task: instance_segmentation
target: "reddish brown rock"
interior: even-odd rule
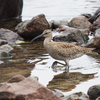
[[[40,15],[33,17],[31,20],[25,21],[19,24],[16,28],[17,33],[21,36],[26,39],[31,39],[36,36],[41,34],[44,30],[49,28],[49,24],[46,19],[44,14],[40,14]]]
[[[80,29],[91,29],[92,25],[85,16],[78,16],[80,17],[75,17],[70,21],[68,25],[71,27],[77,28]]]
[[[23,80],[19,82],[13,83],[7,83],[0,87],[0,100],[3,100],[1,99],[6,100],[6,99],[9,100],[7,99],[13,100],[11,99],[16,100],[33,100],[37,99],[50,100],[62,100],[58,97],[51,91],[42,85],[40,84],[36,81],[30,77],[29,77],[27,78],[26,78]]]

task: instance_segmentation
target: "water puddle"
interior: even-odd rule
[[[38,60],[42,58],[44,60],[37,62],[39,63],[36,63],[34,68],[31,73],[31,76],[37,76],[39,78],[39,82],[45,86],[46,86],[52,90],[55,88],[60,90],[64,92],[65,94],[72,93],[78,91],[76,92],[83,91],[85,93],[86,93],[89,87],[93,85],[98,83],[100,79],[100,63],[99,65],[98,60],[90,56],[84,55],[82,57],[72,60],[71,59],[69,63],[70,65],[70,75],[67,79],[66,74],[65,72],[64,74],[65,67],[64,67],[60,65],[56,65],[59,66],[54,68],[56,69],[52,69],[51,66],[52,64],[55,60],[52,58],[47,54],[44,57],[44,55],[40,57],[37,58]],[[85,86],[86,85],[85,89],[81,89]],[[59,61],[63,63],[65,62]],[[80,87],[82,88],[78,88],[78,86]],[[71,92],[68,92],[69,91]]]

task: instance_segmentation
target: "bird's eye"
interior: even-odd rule
[[[49,33],[44,33],[47,34]]]

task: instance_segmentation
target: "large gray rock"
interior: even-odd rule
[[[53,39],[54,41],[58,41],[59,43],[59,41],[66,42],[77,42],[79,44],[87,43],[88,39],[89,39],[88,36],[88,31],[86,30],[81,30],[74,28],[66,26],[61,26],[55,30],[58,32],[60,32],[59,35],[54,36]]]
[[[100,95],[100,83],[99,85],[95,85],[90,87],[88,90],[87,94],[89,95],[90,100],[96,100]]]
[[[51,91],[36,81],[32,78],[31,77],[27,77],[29,78],[26,78],[19,82],[10,83],[6,83],[0,87],[0,100],[42,100],[40,99],[45,100],[62,100],[58,97]]]
[[[89,20],[92,24],[96,19],[97,17],[100,12],[100,8],[99,8],[94,12],[93,17],[92,15],[90,19],[89,17]]]
[[[19,24],[16,28],[17,33],[21,36],[26,39],[32,39],[33,37],[37,37],[36,36],[41,34],[44,30],[49,28],[49,24],[46,19],[44,14],[40,14],[40,15],[33,17],[31,20],[25,21]]]
[[[5,40],[6,43],[7,41],[9,45],[14,45],[16,40],[23,40],[23,38],[21,37],[16,33],[10,30],[1,28],[0,31],[0,38],[1,40]]]

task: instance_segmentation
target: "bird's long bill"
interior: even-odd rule
[[[41,35],[35,37],[35,38],[32,39],[30,43],[31,43],[35,40],[43,36],[43,34],[39,34]]]

